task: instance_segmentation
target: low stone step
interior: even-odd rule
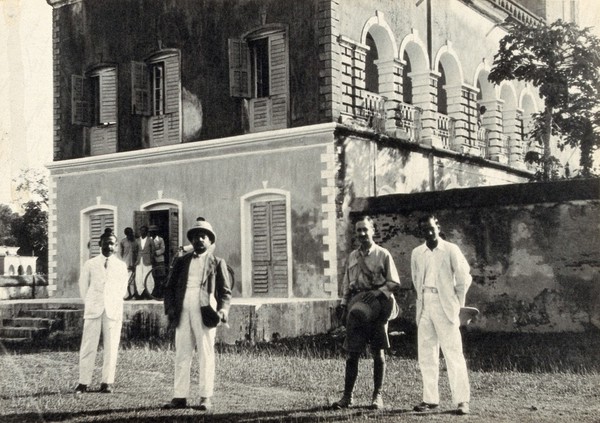
[[[84,310],[82,309],[62,309],[59,308],[55,309],[36,309],[24,310],[21,312],[19,317],[32,317],[43,318],[63,321],[60,330],[77,330],[81,329],[82,325]]]
[[[12,348],[25,345],[30,345],[33,339],[29,338],[12,338],[0,337],[0,345],[7,347]]]
[[[33,327],[50,329],[57,330],[62,326],[62,321],[60,320],[46,318],[34,317],[17,317],[13,318],[2,319],[2,327]]]
[[[2,327],[0,330],[0,338],[9,338],[13,339],[18,338],[25,338],[38,340],[48,335],[49,329],[45,328],[33,327]]]

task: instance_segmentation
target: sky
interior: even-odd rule
[[[45,169],[44,165],[52,161],[52,97],[52,9],[45,0],[0,0],[0,110],[4,111],[0,117],[0,204],[9,204],[16,210],[16,206],[20,201],[12,179],[18,176],[23,168]],[[594,26],[596,35],[600,35],[600,0],[580,0],[580,26]]]

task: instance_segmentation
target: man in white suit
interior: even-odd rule
[[[416,320],[418,327],[418,359],[423,382],[423,402],[413,407],[416,412],[424,412],[437,408],[439,403],[438,381],[439,377],[439,350],[441,346],[446,363],[453,402],[459,405],[455,413],[462,415],[469,413],[470,390],[467,368],[463,353],[459,318],[460,308],[464,307],[466,294],[471,283],[470,267],[458,246],[441,238],[439,222],[432,214],[419,220],[419,228],[426,242],[412,250],[411,261],[412,281],[417,293]]]
[[[84,301],[84,324],[80,351],[79,366],[79,383],[75,390],[76,394],[86,393],[91,382],[99,340],[101,331],[103,336],[103,365],[100,392],[105,393],[111,393],[115,377],[117,357],[121,332],[123,316],[123,298],[127,291],[128,273],[126,264],[113,254],[118,241],[111,229],[107,228],[100,239],[101,254],[86,261],[81,272],[79,282],[80,293]]]

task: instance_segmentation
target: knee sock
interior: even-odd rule
[[[374,365],[373,372],[374,384],[374,388],[373,395],[375,396],[381,393],[385,377],[386,364],[385,360],[385,356],[383,350],[381,350],[377,353],[373,353],[373,359]]]
[[[355,353],[349,353],[346,362],[345,377],[344,396],[348,397],[352,396],[353,389],[358,375],[359,354]]]

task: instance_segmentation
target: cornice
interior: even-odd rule
[[[48,4],[54,8],[54,9],[61,8],[61,7],[82,2],[84,0],[46,0]]]

